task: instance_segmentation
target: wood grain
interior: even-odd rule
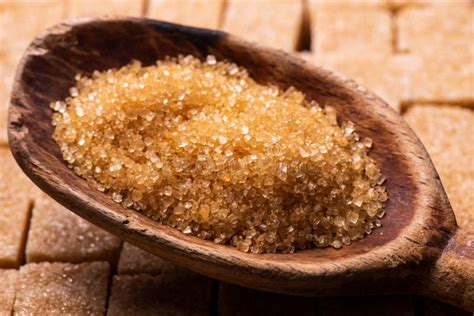
[[[85,20],[57,25],[32,43],[19,66],[11,100],[9,131],[11,148],[18,163],[38,186],[68,208],[97,225],[146,250],[182,266],[212,277],[241,285],[272,291],[297,294],[328,295],[387,293],[416,291],[421,278],[430,279],[424,271],[430,271],[449,239],[457,229],[453,213],[436,172],[423,146],[403,120],[383,101],[351,80],[345,79],[282,52],[250,44],[225,33],[192,28],[151,20],[130,18]],[[219,59],[227,59],[247,68],[256,82],[276,85],[284,89],[292,85],[323,106],[331,105],[337,109],[340,121],[353,120],[360,135],[371,137],[375,145],[371,154],[389,180],[386,184],[390,197],[386,207],[387,215],[382,229],[349,247],[341,249],[314,249],[291,254],[271,254],[263,255],[245,254],[233,248],[183,235],[174,229],[157,223],[141,214],[113,202],[102,193],[93,190],[63,162],[59,149],[51,137],[52,132],[50,102],[66,97],[77,73],[90,75],[93,71],[119,67],[137,58],[147,66],[164,56],[190,53],[203,59],[207,54],[213,54]],[[455,291],[449,295],[440,291],[433,291],[439,298],[469,309],[473,300],[461,296],[473,281],[471,276],[466,279],[455,278],[441,280],[446,283],[456,283]],[[470,256],[460,254],[458,260],[466,260],[471,264]],[[471,253],[473,248],[461,246],[466,252]]]

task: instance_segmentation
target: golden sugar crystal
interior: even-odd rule
[[[354,123],[346,122],[343,129],[338,125],[335,108],[322,108],[314,101],[308,103],[302,93],[293,88],[283,91],[276,87],[257,84],[242,67],[208,56],[202,61],[190,55],[157,61],[156,65],[144,67],[136,61],[120,69],[94,73],[91,79],[77,75],[77,86],[71,89],[71,96],[64,101],[53,102],[55,132],[54,137],[67,161],[75,171],[97,189],[106,193],[116,202],[139,211],[162,223],[174,227],[184,233],[223,244],[229,244],[244,252],[261,253],[287,252],[314,247],[341,247],[361,238],[380,225],[387,193],[382,185],[384,179],[375,163],[367,154],[373,142],[366,137],[359,142]]]

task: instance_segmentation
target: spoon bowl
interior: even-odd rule
[[[14,157],[24,171],[41,189],[75,213],[127,241],[176,264],[214,278],[249,287],[276,292],[304,295],[342,295],[388,293],[422,293],[468,309],[474,309],[474,242],[471,234],[457,229],[455,218],[439,178],[422,144],[400,116],[374,94],[353,81],[307,63],[289,54],[247,42],[223,32],[194,28],[147,19],[129,18],[85,19],[58,24],[36,38],[29,46],[18,67],[9,110],[9,140]],[[245,67],[258,83],[275,85],[285,90],[291,86],[305,93],[309,100],[315,100],[322,106],[333,106],[337,110],[339,122],[353,121],[359,134],[373,139],[375,147],[369,152],[388,179],[385,184],[389,194],[383,226],[365,238],[341,249],[321,248],[299,251],[293,254],[251,254],[241,252],[234,248],[182,234],[178,230],[158,223],[139,212],[125,208],[97,190],[93,189],[64,162],[59,148],[52,138],[50,102],[63,99],[69,95],[69,88],[74,87],[76,74],[91,75],[93,71],[121,67],[135,58],[147,66],[164,57],[190,54],[203,59],[209,54]]]

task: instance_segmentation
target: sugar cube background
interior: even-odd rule
[[[79,264],[59,263],[49,263],[33,263],[20,267],[19,280],[14,307],[14,314],[30,314],[47,315],[45,314],[103,315],[105,311],[107,295],[107,283],[109,272],[109,263],[101,262],[83,263]]]
[[[17,165],[12,156],[8,148],[0,147],[0,160],[2,163],[0,170],[0,262],[0,268],[18,268],[22,263],[24,259],[24,251],[32,201],[32,192],[35,192],[33,184],[23,173]]]
[[[224,0],[209,0],[205,1],[197,0],[180,1],[168,0],[150,0],[148,4],[148,17],[156,19],[190,26],[215,29],[219,28],[220,21],[224,4]]]
[[[219,287],[218,304],[219,311],[224,315],[301,315],[314,315],[317,313],[315,299],[310,297],[292,296],[264,292],[241,287],[221,282]]]
[[[111,0],[96,1],[92,0],[65,0],[65,15],[69,18],[74,17],[104,16],[106,15],[111,16],[115,15],[124,16],[140,16],[143,11],[143,1]]]
[[[298,42],[298,32],[302,22],[303,16],[303,9],[301,1],[284,0],[274,1],[264,0],[260,1],[242,0],[228,0],[224,22],[222,26],[223,30],[259,44],[282,49],[289,51],[295,50]]]
[[[100,16],[113,14],[149,17],[196,26],[224,29],[248,40],[294,52],[301,30],[301,14],[298,8],[304,8],[303,1],[295,0],[282,5],[285,1],[263,1],[137,0],[59,0],[21,1],[0,0],[0,270],[0,315],[9,315],[15,302],[16,311],[50,314],[54,312],[105,315],[108,290],[114,294],[109,301],[109,314],[132,312],[184,311],[177,301],[163,299],[176,285],[163,279],[178,280],[183,287],[195,279],[175,278],[176,266],[124,242],[118,267],[113,259],[110,274],[107,263],[55,263],[25,264],[25,252],[38,260],[59,260],[58,251],[54,256],[44,247],[25,249],[32,206],[41,195],[16,165],[8,150],[7,129],[8,104],[16,67],[24,50],[33,37],[47,27],[67,18],[89,15]],[[319,64],[359,81],[398,109],[404,111],[404,117],[424,143],[442,179],[460,226],[466,228],[472,226],[473,219],[472,202],[473,183],[472,164],[472,108],[474,104],[473,25],[473,0],[307,0],[307,13],[310,17],[312,51],[303,53],[311,63]],[[299,314],[347,315],[348,311],[364,315],[368,313],[406,315],[472,315],[467,312],[437,301],[419,297],[376,296],[368,299],[352,298],[323,298],[309,302],[284,296],[245,289],[222,283],[217,290],[217,282],[204,279],[214,284],[204,286],[203,296],[212,303],[196,309],[205,313],[244,311],[247,315],[260,314],[269,303],[280,307],[279,312],[298,300]],[[72,249],[59,242],[66,254],[60,255],[69,260],[89,260],[102,250],[93,255]],[[34,217],[31,223],[31,245],[45,237],[33,232],[34,227],[43,227],[47,231],[58,222],[52,221],[50,226],[33,225]],[[61,224],[70,211],[57,212]],[[107,287],[108,278],[115,273],[121,274]],[[16,287],[21,284],[22,291],[14,302]],[[180,299],[184,295],[194,298],[194,293],[177,292]],[[73,233],[58,229],[53,236]],[[141,302],[136,290],[145,292]],[[153,300],[155,293],[163,296],[161,300]],[[76,222],[67,216],[67,224]],[[70,287],[69,278],[73,280],[75,287]],[[4,268],[17,268],[22,265],[21,271]],[[194,283],[191,288],[203,290]],[[80,246],[74,239],[70,245]],[[398,64],[394,59],[405,60]],[[180,303],[188,304],[185,298]],[[219,307],[210,306],[219,302]]]
[[[425,146],[438,172],[456,216],[459,226],[469,228],[474,221],[474,211],[472,207],[474,202],[474,113],[471,109],[442,105],[423,105],[419,104],[409,108],[403,117],[413,129]]]
[[[148,315],[152,314],[167,315],[209,315],[211,308],[211,280],[191,273],[170,273],[153,276],[148,274],[126,275],[120,275],[114,276],[111,295],[109,301],[109,307],[107,315],[118,315],[141,314]]]
[[[335,1],[327,2],[312,2],[310,8],[311,12],[312,30],[312,53],[317,55],[343,54],[347,56],[359,56],[363,55],[367,56],[388,55],[392,53],[392,37],[390,12],[388,10],[373,6],[355,6],[345,5],[341,2]]]
[[[143,250],[129,243],[125,242],[122,249],[118,265],[118,274],[135,274],[146,273],[154,275],[156,274],[176,272],[181,269],[157,256]]]
[[[0,315],[10,315],[12,310],[15,297],[17,284],[18,274],[18,270],[0,270]]]
[[[27,262],[55,261],[68,262],[101,261],[108,261],[112,262],[117,260],[121,245],[121,241],[118,237],[114,236],[75,214],[59,204],[46,195],[43,195],[36,199],[34,207],[32,211],[32,216],[26,250],[26,256]]]

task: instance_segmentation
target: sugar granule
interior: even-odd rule
[[[337,248],[362,238],[380,224],[379,220],[384,214],[383,204],[388,198],[383,184],[384,179],[374,160],[367,156],[372,140],[359,138],[351,121],[339,127],[335,110],[330,107],[321,108],[315,101],[307,102],[304,94],[292,88],[284,91],[276,87],[257,84],[243,68],[225,61],[217,61],[213,55],[201,61],[191,55],[157,61],[156,65],[144,67],[137,60],[117,70],[97,71],[90,78],[77,75],[77,86],[71,89],[69,98],[51,104],[54,111],[52,122],[55,127],[54,137],[70,167],[93,187],[107,194],[116,202],[139,211],[160,222],[175,228],[186,234],[223,244],[230,244],[242,251],[256,253],[293,252],[297,249],[331,246]]]

